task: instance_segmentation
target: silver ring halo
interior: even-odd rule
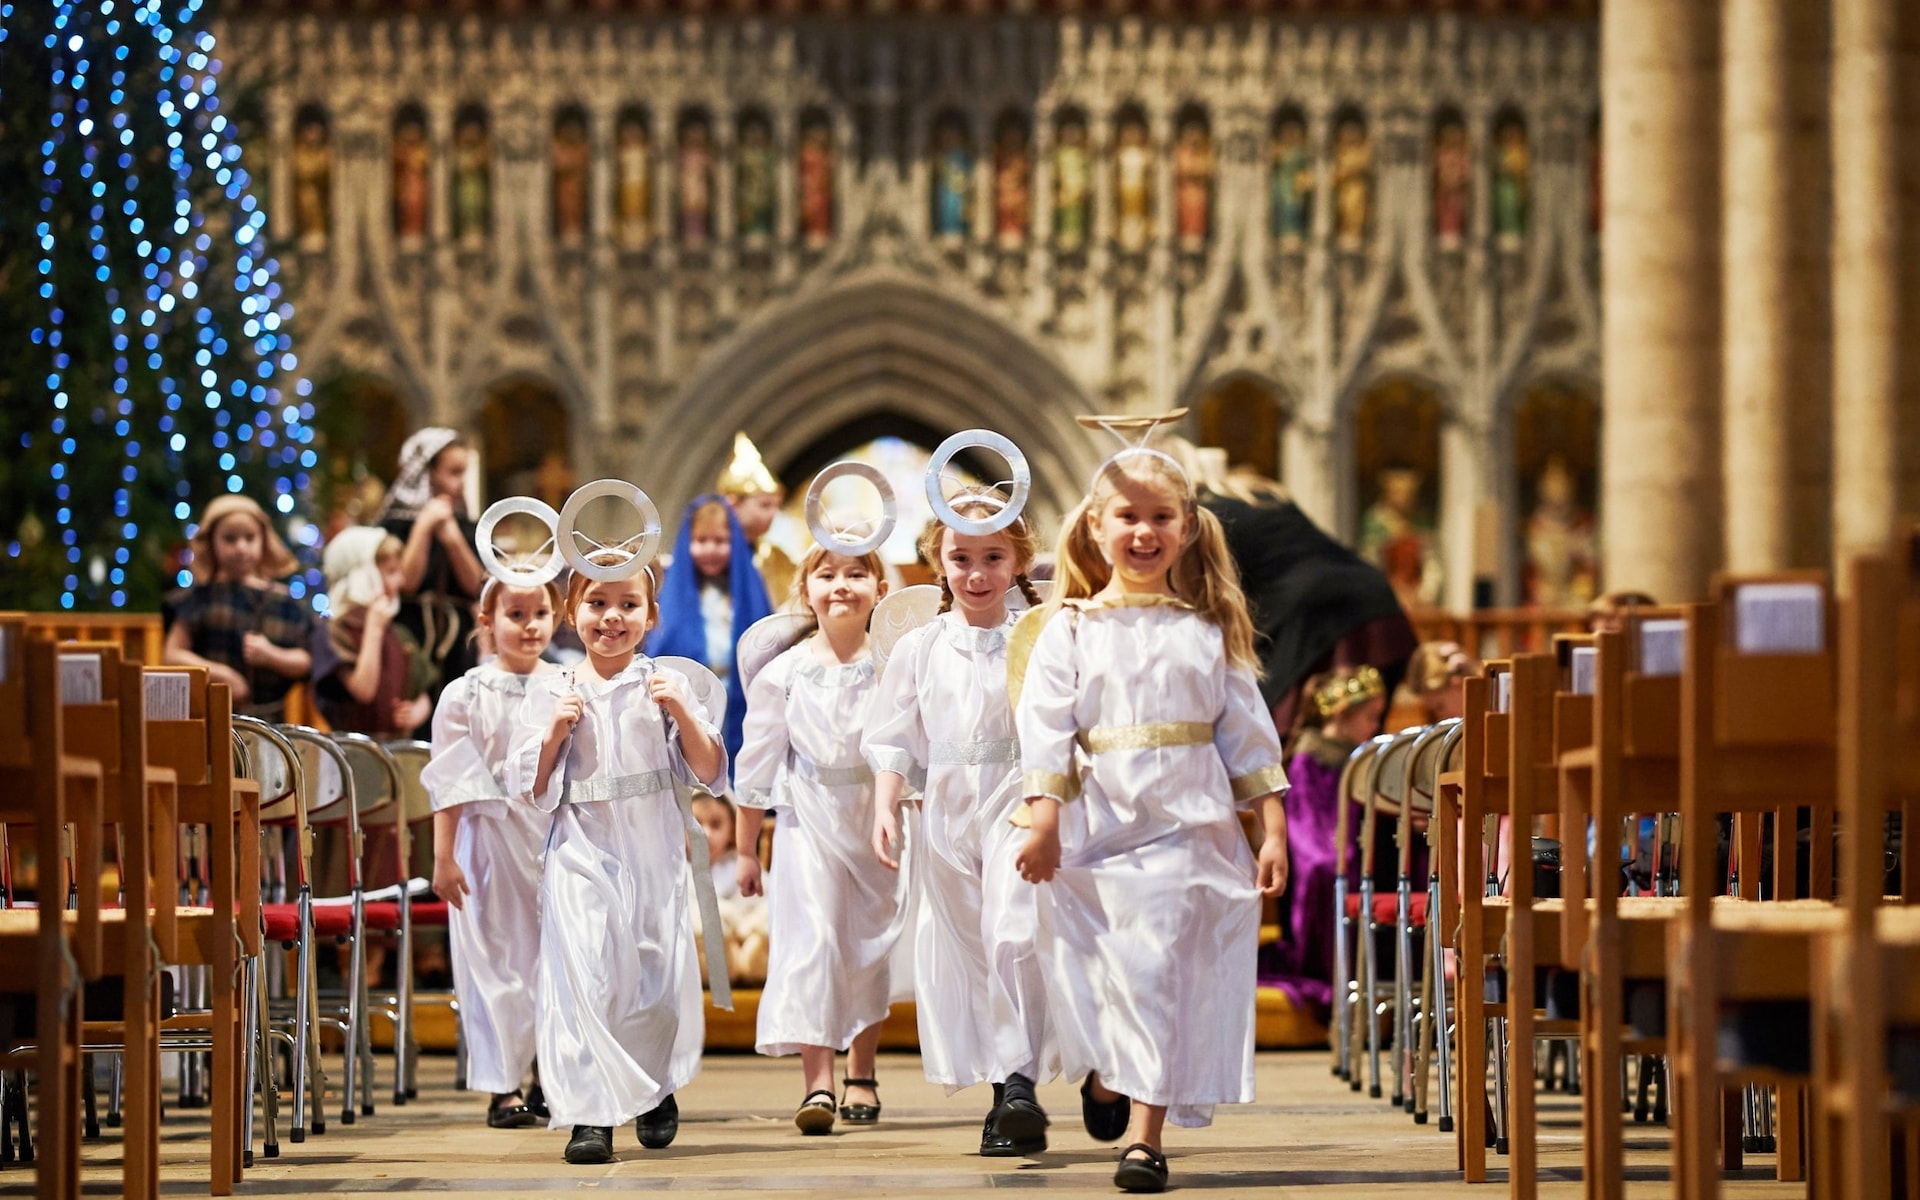
[[[1019,519],[1028,500],[1031,488],[1031,471],[1026,457],[1010,439],[992,430],[972,429],[954,434],[941,443],[930,460],[925,481],[927,499],[935,517],[951,529],[972,536],[990,536],[1006,529]],[[1007,503],[990,517],[974,519],[962,517],[953,509],[941,486],[942,474],[957,454],[973,447],[999,454],[1007,462],[1012,478],[1012,493]]]
[[[843,460],[831,464],[822,470],[810,484],[805,501],[805,520],[817,543],[829,551],[852,557],[860,557],[877,551],[891,535],[897,523],[897,501],[889,483],[878,468],[863,462]],[[882,517],[875,531],[863,539],[856,540],[826,527],[822,510],[824,491],[829,484],[845,477],[858,477],[870,483],[881,497]]]
[[[482,565],[492,577],[504,585],[518,589],[529,589],[542,587],[557,578],[565,565],[559,543],[560,517],[552,507],[534,497],[517,496],[500,499],[487,508],[476,527],[475,548]],[[493,540],[494,531],[500,522],[509,516],[529,516],[542,523],[549,530],[551,550],[546,560],[536,565],[514,566],[502,561]]]
[[[556,532],[559,550],[567,565],[580,575],[595,582],[615,582],[640,574],[653,559],[661,540],[660,517],[656,506],[644,491],[630,482],[616,479],[601,479],[586,484],[573,492],[560,512]],[[632,550],[627,561],[614,566],[603,566],[592,562],[576,546],[576,524],[581,513],[590,502],[603,497],[614,497],[627,503],[641,516],[643,525],[638,546]]]

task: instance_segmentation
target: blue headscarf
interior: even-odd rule
[[[717,503],[727,517],[731,545],[728,568],[728,585],[732,611],[732,637],[735,644],[749,627],[772,611],[763,580],[754,563],[754,551],[729,503],[721,496],[710,494],[695,498],[687,508],[659,594],[659,623],[647,640],[646,651],[650,656],[680,656],[706,664],[706,633],[700,605],[701,578],[691,555],[694,515],[709,503]],[[737,668],[726,677],[727,709],[721,733],[731,764],[738,756],[742,742],[746,701]]]

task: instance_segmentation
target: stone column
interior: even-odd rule
[[[1722,140],[1727,185],[1723,197],[1724,304],[1722,428],[1727,567],[1738,572],[1760,572],[1823,564],[1827,553],[1795,528],[1803,485],[1817,487],[1827,465],[1823,439],[1801,445],[1798,415],[1804,412],[1815,427],[1826,426],[1831,382],[1827,242],[1830,201],[1826,146],[1827,16],[1825,5],[1797,0],[1725,0],[1720,31],[1724,42]],[[1823,518],[1828,506],[1823,496],[1813,507]]]
[[[1833,11],[1832,123],[1833,127],[1833,306],[1834,554],[1837,567],[1852,553],[1885,546],[1903,506],[1915,500],[1910,477],[1920,468],[1915,446],[1920,411],[1920,14],[1910,0],[1834,0]]]
[[[1719,552],[1720,243],[1717,138],[1719,102],[1716,7],[1658,0],[1609,0],[1602,8],[1602,91],[1606,225],[1603,243],[1603,368],[1607,413],[1604,425],[1602,498],[1605,586],[1647,591],[1664,603],[1701,599]]]

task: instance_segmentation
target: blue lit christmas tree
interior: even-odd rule
[[[0,0],[0,328],[10,343],[0,368],[0,608],[155,608],[179,566],[172,558],[194,513],[214,494],[242,490],[285,518],[296,513],[316,462],[309,384],[299,376],[290,333],[291,307],[282,295],[254,180],[245,168],[234,114],[215,86],[221,70],[204,0]]]

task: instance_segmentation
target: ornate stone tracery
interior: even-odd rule
[[[1035,456],[1036,511],[1051,518],[1075,497],[1096,449],[1070,421],[1074,412],[1193,403],[1238,380],[1281,407],[1278,446],[1261,451],[1311,514],[1352,535],[1369,500],[1356,460],[1355,412],[1380,383],[1413,379],[1440,399],[1438,518],[1449,606],[1472,599],[1478,506],[1517,499],[1514,407],[1543,380],[1597,398],[1599,349],[1593,177],[1597,42],[1593,24],[1415,15],[1360,21],[1309,12],[1174,25],[1127,16],[821,20],[714,16],[251,16],[230,20],[221,41],[236,69],[265,81],[275,226],[302,319],[303,358],[315,371],[338,365],[391,382],[421,417],[476,427],[483,401],[503,379],[544,381],[567,408],[573,470],[645,476],[669,510],[693,494],[724,460],[737,423],[779,461],[825,431],[823,414],[890,408],[942,429],[996,423]],[[1520,529],[1508,515],[1497,587],[1518,594]]]

